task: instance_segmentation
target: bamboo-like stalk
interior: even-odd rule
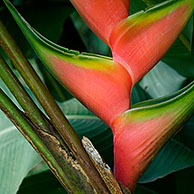
[[[0,56],[0,76],[7,86],[11,91],[17,100],[24,110],[26,114],[30,120],[31,126],[35,126],[33,128],[38,137],[47,148],[50,153],[54,158],[56,162],[56,166],[58,169],[56,169],[57,173],[54,170],[54,173],[63,185],[69,192],[74,193],[95,193],[91,185],[87,184],[87,177],[76,160],[71,156],[70,152],[67,147],[63,142],[63,141],[58,134],[55,134],[55,130],[49,125],[49,121],[45,119],[46,117],[40,111],[31,99],[9,67]],[[24,131],[23,127],[18,127],[24,136],[28,139],[32,141],[34,136],[28,135],[28,131]],[[64,174],[66,176],[62,176],[58,172],[59,168]],[[34,145],[33,146],[40,154],[41,151]],[[16,123],[16,119],[12,117],[10,119]],[[46,157],[47,164],[51,161]],[[14,109],[16,111],[22,113],[18,109]],[[7,106],[10,107],[10,103],[7,103]],[[2,94],[4,100],[6,96]],[[22,123],[17,122],[22,126]],[[42,152],[42,157],[44,154]],[[53,166],[49,167],[53,168]]]
[[[20,73],[25,81],[40,103],[44,109],[49,118],[51,123],[63,139],[66,144],[70,150],[73,154],[73,155],[81,166],[86,176],[88,176],[88,182],[94,189],[98,193],[109,193],[108,189],[95,168],[81,144],[80,140],[78,136],[71,126],[62,112],[51,95],[48,90],[41,81],[34,70],[29,63],[15,42],[11,37],[2,22],[0,20],[0,44],[14,64],[16,68]]]
[[[41,156],[47,164],[64,187],[70,192],[76,190],[74,189],[78,189],[78,185],[74,185],[70,182],[67,184],[63,184],[65,183],[63,182],[68,180],[66,174],[60,166],[53,156],[53,155],[48,149],[45,143],[42,142],[42,141],[34,130],[33,126],[29,124],[19,110],[6,95],[0,88],[0,108],[8,117],[23,135],[30,143],[33,147]],[[52,144],[52,141],[48,143]]]
[[[44,119],[42,118],[40,110],[38,108],[32,100],[28,94],[25,90],[9,67],[0,55],[0,76],[6,85],[12,93],[24,110],[26,114],[30,119],[31,121],[37,128],[46,130],[49,132],[47,129],[48,127]]]

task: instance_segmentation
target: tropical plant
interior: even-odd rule
[[[103,54],[107,56],[69,50],[53,42],[46,38],[26,21],[8,0],[3,1],[36,54],[31,50],[23,54],[5,27],[6,21],[0,22],[0,44],[2,48],[0,62],[0,75],[2,80],[0,94],[0,108],[9,118],[40,155],[64,187],[70,193],[153,193],[153,191],[140,187],[135,190],[138,181],[142,183],[152,182],[171,173],[194,165],[194,151],[188,140],[192,138],[194,105],[193,38],[193,24],[194,0],[172,0],[152,6],[150,1],[129,2],[128,0],[97,1],[79,0],[71,0],[71,2],[89,27],[104,43],[99,40],[83,23],[81,19],[73,11],[72,6],[65,1],[65,18],[72,13],[71,19],[66,19],[71,27],[73,22],[83,41],[88,51],[99,51],[86,40],[90,38],[99,44],[99,49],[104,48]],[[32,159],[25,161],[26,167],[21,166],[22,172],[14,185],[8,188],[9,180],[4,181],[1,188],[3,193],[15,193],[22,180],[32,167],[41,161],[28,146],[25,153],[31,152]],[[85,137],[81,141],[77,134],[91,138],[106,162],[112,167],[112,136],[111,129],[113,133],[114,155],[114,178],[109,167],[105,164],[89,140]],[[4,118],[2,128],[2,136],[8,138],[15,133],[14,127]],[[16,147],[16,156],[23,155],[23,149]],[[173,139],[171,138],[186,124],[186,128]],[[36,167],[34,171],[42,172],[47,167]],[[145,3],[151,6],[143,11],[135,10],[145,8]],[[34,63],[40,68],[35,71],[31,64]],[[82,104],[72,98],[71,94],[77,98]],[[180,57],[186,67],[180,65]],[[48,88],[41,82],[42,76]],[[5,172],[9,178],[12,173]],[[77,40],[82,41],[76,33]],[[61,10],[59,5],[55,11]],[[68,39],[72,35],[63,36]],[[62,101],[57,104],[53,97],[58,101]],[[55,19],[60,22],[61,17]],[[88,35],[83,34],[87,30]],[[157,64],[154,70],[150,70]],[[43,74],[38,76],[36,72]],[[12,127],[5,129],[7,125]],[[65,24],[64,29],[68,31]],[[7,58],[11,59],[11,64]],[[28,56],[32,60],[27,60]],[[67,90],[62,88],[62,84]]]

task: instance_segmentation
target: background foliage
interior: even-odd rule
[[[62,194],[66,193],[55,178],[48,169],[41,159],[17,130],[1,111],[0,114],[0,193],[9,194],[24,194],[28,193],[45,194]],[[15,0],[14,3],[20,12],[33,27],[49,39],[67,48],[101,54],[111,56],[109,48],[97,37],[96,37],[84,23],[72,6],[68,0]],[[139,194],[166,193],[189,194],[194,192],[193,182],[194,178],[194,116],[190,120],[178,134],[166,144],[140,179],[135,193]],[[113,168],[113,153],[112,132],[104,123],[84,107],[63,88],[57,82],[46,70],[33,52],[23,35],[2,3],[0,5],[0,16],[3,21],[12,35],[53,95],[74,128],[80,137],[85,136],[89,137],[97,149],[108,164]],[[194,19],[192,17],[181,35],[156,67],[145,76],[134,88],[132,94],[132,102],[133,104],[146,99],[155,98],[170,94],[185,86],[188,82],[194,79]],[[163,2],[160,0],[149,1],[145,0],[136,0],[131,2],[130,9],[131,14],[147,7],[147,4]],[[1,79],[0,86],[13,101],[17,103]],[[4,56],[10,65],[12,66],[4,52],[0,49],[0,54]],[[22,80],[16,71],[16,73],[22,82]],[[26,90],[32,95],[26,86]]]

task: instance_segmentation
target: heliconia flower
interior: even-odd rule
[[[78,0],[70,0],[77,10],[83,19],[93,32],[97,34],[105,43],[109,45],[109,39],[110,33],[111,33],[114,26],[123,19],[127,17],[128,17],[129,5],[129,0]]]
[[[111,16],[111,10],[121,10],[124,18],[126,14],[127,1],[123,1],[115,0],[113,4],[107,7],[107,12],[103,12],[107,1],[102,1],[72,0],[73,3],[93,29],[106,42],[111,43],[111,48],[113,52],[113,61],[111,58],[72,51],[54,44],[42,36],[27,23],[8,0],[3,0],[33,48],[39,57],[46,66],[61,83],[90,110],[104,121],[112,128],[114,136],[114,144],[115,174],[116,178],[126,186],[133,190],[138,179],[150,163],[158,151],[189,117],[194,111],[194,85],[193,83],[177,93],[168,97],[140,103],[130,109],[130,96],[133,85],[148,71],[149,71],[164,54],[176,38],[193,12],[194,6],[194,0],[184,0],[172,1],[162,4],[144,12],[140,12],[122,20],[122,17],[113,17],[113,21],[103,19],[104,15]],[[87,9],[87,5],[91,5],[94,15],[89,11],[85,13],[83,10]],[[102,7],[95,11],[95,1],[98,8],[102,2]],[[110,26],[107,31],[103,31],[107,24]]]
[[[27,23],[10,3],[6,0],[6,4],[9,8],[17,22],[20,27],[39,57],[46,66],[65,87],[88,108],[95,114],[99,117],[106,123],[110,125],[114,118],[123,112],[129,109],[130,107],[131,78],[127,71],[119,64],[113,61],[111,58],[97,55],[84,53],[80,54],[79,52],[66,49],[59,46],[51,42],[42,36]]]
[[[161,148],[167,141],[171,137],[176,133],[185,122],[194,112],[194,82],[183,89],[172,95],[164,98],[156,99],[143,102],[138,104],[131,109],[118,116],[114,121],[112,127],[114,135],[114,160],[115,166],[114,172],[117,179],[132,190],[134,190],[136,184],[138,179],[143,173],[158,152]]]
[[[193,12],[194,8],[194,0],[181,0],[177,1],[168,1],[144,11],[139,12],[121,21],[113,30],[110,37],[110,42],[114,61],[118,62],[124,66],[128,71],[130,73],[133,80],[134,84],[144,76],[162,57],[176,39],[191,16]]]

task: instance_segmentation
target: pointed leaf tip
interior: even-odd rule
[[[177,1],[170,1],[163,3],[145,11],[140,12],[130,16],[119,23],[113,30],[110,37],[110,41],[113,54],[113,59],[123,65],[128,71],[131,75],[134,81],[134,84],[139,80],[159,61],[175,40],[189,19],[193,12],[194,6],[194,0],[179,0]]]
[[[108,0],[110,1],[104,0],[71,0],[72,3],[75,7],[83,19],[94,33],[96,33],[105,43],[109,45],[109,37],[112,30],[115,25],[123,19],[127,17],[128,17],[129,5],[129,0]]]
[[[146,102],[142,103],[143,107],[139,106],[124,113],[117,117],[114,121],[112,127],[114,134],[114,155],[115,165],[114,169],[116,178],[126,186],[128,186],[132,191],[135,187],[137,181],[161,148],[180,128],[190,117],[194,112],[194,82],[193,82],[180,92],[178,92],[170,97],[164,97],[163,99],[159,99],[153,100],[153,104],[149,100],[147,105]]]

